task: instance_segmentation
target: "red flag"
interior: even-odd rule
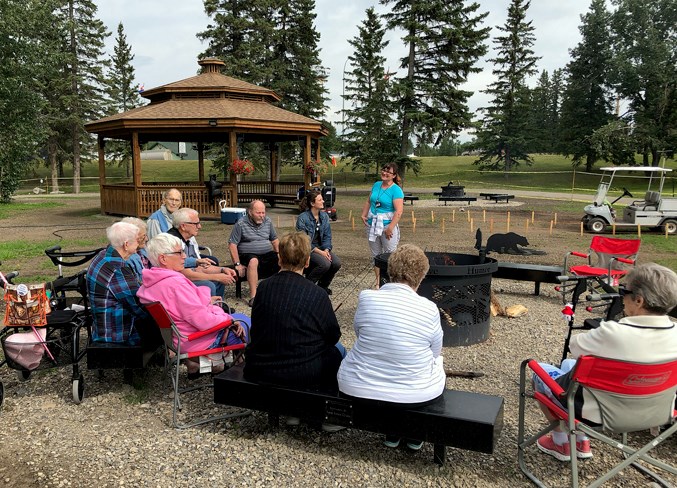
[[[335,156],[332,156],[332,162],[331,160],[332,166],[336,167],[337,165],[336,159]]]

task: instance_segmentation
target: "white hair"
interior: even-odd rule
[[[198,216],[199,215],[197,211],[191,208],[184,207],[179,209],[172,214],[172,221],[173,227],[178,229],[183,223],[192,221],[192,215]]]
[[[116,222],[106,229],[106,233],[108,241],[115,249],[123,246],[125,242],[131,242],[136,240],[139,232],[139,228],[131,223],[125,222]]]
[[[138,218],[134,217],[126,217],[121,220],[121,222],[129,223],[136,226],[139,230],[143,232],[147,232],[147,224],[142,220]]]
[[[182,249],[183,245],[180,239],[172,235],[165,233],[160,233],[148,242],[146,249],[149,259],[153,266],[159,266],[159,256],[163,254],[172,253],[176,251],[177,247]]]

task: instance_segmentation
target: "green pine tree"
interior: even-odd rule
[[[96,18],[97,6],[92,0],[64,0],[58,9],[64,20],[66,33],[65,46],[66,62],[64,68],[64,76],[69,81],[65,92],[61,94],[66,110],[64,117],[67,123],[69,139],[61,146],[67,150],[73,165],[73,193],[80,193],[81,157],[83,150],[91,147],[92,139],[84,129],[84,122],[102,117],[105,104],[104,92],[105,88],[104,69],[108,63],[104,58],[104,42],[109,33],[102,21]]]
[[[579,28],[582,37],[580,42],[571,52],[571,60],[566,67],[567,81],[562,105],[561,128],[561,152],[571,158],[575,167],[585,163],[586,171],[590,171],[601,156],[591,138],[594,132],[605,125],[612,119],[611,108],[611,95],[609,89],[609,71],[611,60],[610,32],[609,28],[610,14],[606,9],[604,0],[593,0],[589,10],[582,18],[582,24]]]
[[[477,60],[486,53],[487,47],[484,42],[488,38],[489,29],[480,27],[487,13],[478,14],[479,4],[475,2],[467,3],[462,0],[380,0],[381,4],[390,6],[391,10],[386,16],[388,28],[400,28],[406,33],[403,38],[409,54],[401,59],[401,66],[406,72],[395,84],[397,98],[400,109],[400,155],[404,158],[409,152],[412,137],[417,139],[417,145],[431,143],[437,146],[443,139],[471,126],[472,117],[466,102],[473,93],[461,88],[470,73],[481,71],[476,66]]]
[[[634,127],[634,137],[639,141],[640,149],[644,156],[644,164],[658,165],[663,150],[674,151],[677,143],[677,82],[677,8],[674,0],[613,0],[612,4],[618,7],[612,17],[614,62],[613,79],[616,88],[620,95],[629,101],[631,122]]]
[[[493,97],[491,105],[483,109],[486,113],[477,134],[478,145],[481,149],[481,155],[474,163],[484,169],[503,170],[507,173],[515,166],[523,162],[529,165],[533,162],[528,153],[528,120],[530,96],[526,83],[527,78],[536,72],[536,63],[540,58],[535,55],[532,49],[535,37],[533,33],[534,29],[531,22],[526,20],[527,12],[531,2],[524,0],[512,0],[508,9],[508,15],[505,25],[496,27],[504,34],[496,37],[493,42],[496,46],[497,56],[491,60],[495,65],[493,73],[497,78],[485,92]]]
[[[388,162],[397,160],[399,156],[397,122],[393,117],[395,109],[390,97],[391,85],[390,76],[385,67],[386,58],[382,54],[388,43],[384,38],[386,32],[377,13],[373,7],[366,10],[366,18],[358,28],[358,36],[348,41],[355,51],[349,56],[350,70],[345,73],[345,101],[351,106],[343,111],[345,123],[343,138],[343,153],[352,158],[352,170],[371,171],[378,172],[378,168]]]
[[[114,52],[110,59],[106,82],[106,88],[108,103],[106,114],[111,115],[132,109],[141,105],[141,101],[135,79],[135,70],[131,63],[134,58],[131,47],[127,42],[127,38],[124,32],[123,24],[119,23],[117,29],[116,43],[114,47]],[[110,141],[107,145],[107,153],[113,161],[125,167],[126,176],[131,177],[131,145],[124,141]]]

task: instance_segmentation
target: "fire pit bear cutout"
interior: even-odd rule
[[[525,249],[524,247],[529,245],[527,238],[513,232],[502,234],[493,234],[487,239],[486,252],[495,252],[503,254],[524,255],[543,255],[547,253],[541,250],[529,249]]]

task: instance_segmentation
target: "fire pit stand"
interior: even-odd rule
[[[492,275],[498,268],[497,260],[473,255],[436,252],[426,252],[430,265],[430,270],[419,287],[418,294],[431,300],[438,306],[444,337],[443,346],[465,346],[485,341],[489,337],[491,279]],[[387,266],[389,252],[376,257],[375,264],[380,270],[381,284],[388,283]]]

